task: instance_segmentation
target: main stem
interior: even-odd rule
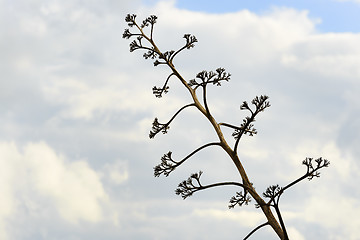
[[[174,73],[189,91],[191,95],[195,105],[205,116],[210,122],[216,132],[219,139],[221,147],[226,151],[229,156],[233,161],[242,179],[244,186],[248,189],[250,194],[261,208],[267,219],[269,224],[274,230],[280,239],[284,240],[285,236],[283,231],[278,222],[274,216],[270,208],[255,190],[251,183],[241,162],[236,152],[232,150],[226,141],[220,128],[220,126],[213,117],[202,105],[199,101],[195,92],[187,83],[172,64],[168,64]]]
[[[164,58],[162,53],[151,38],[149,38],[141,31],[143,35],[153,46],[156,53],[165,61],[172,71],[186,88],[189,92],[193,100],[195,105],[200,112],[209,120],[215,131],[220,141],[220,145],[227,153],[234,163],[242,179],[243,184],[250,194],[261,208],[267,219],[269,224],[277,234],[281,240],[285,240],[285,235],[283,230],[274,216],[271,210],[269,205],[265,203],[265,202],[255,190],[251,183],[241,162],[237,154],[238,153],[231,148],[226,141],[220,128],[220,126],[213,117],[202,105],[198,99],[194,89],[191,88],[186,81],[180,74],[172,63]]]

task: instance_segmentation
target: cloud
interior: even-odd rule
[[[242,10],[236,13],[218,14],[208,14],[175,9],[172,2],[161,2],[154,8],[146,13],[155,12],[159,18],[159,23],[157,27],[165,28],[167,30],[159,32],[161,35],[168,32],[174,32],[175,28],[178,36],[181,30],[194,33],[198,38],[201,44],[204,48],[211,49],[214,57],[218,51],[223,53],[233,52],[227,55],[234,59],[236,55],[236,65],[244,64],[247,66],[268,61],[281,51],[285,50],[295,42],[314,32],[317,21],[309,20],[307,11],[299,11],[287,8],[276,8],[263,15],[258,15],[247,10]],[[221,36],[215,34],[220,28]],[[182,19],[182,21],[173,21],[176,19]],[[168,46],[168,44],[164,43],[162,45]],[[213,46],[221,46],[219,48]],[[163,39],[164,36],[159,38]]]
[[[167,2],[156,6],[151,12],[155,12],[159,19],[155,29],[159,39],[166,39],[165,47],[169,46],[169,39],[177,33],[181,38],[181,30],[194,33],[200,41],[191,53],[184,53],[185,57],[179,59],[179,65],[184,66],[185,71],[191,71],[195,65],[199,67],[220,64],[232,68],[231,88],[238,89],[238,92],[234,91],[227,95],[219,89],[211,106],[231,119],[236,121],[238,116],[234,111],[235,104],[222,104],[220,110],[216,108],[216,101],[229,102],[239,102],[249,95],[262,93],[262,91],[269,92],[274,105],[257,119],[256,125],[261,126],[256,143],[259,154],[242,154],[245,158],[259,157],[263,159],[255,162],[245,162],[249,168],[253,179],[269,184],[269,179],[262,176],[269,176],[269,169],[272,169],[272,177],[277,177],[282,183],[302,175],[304,170],[301,166],[301,161],[308,156],[318,157],[323,156],[331,161],[331,167],[323,171],[320,180],[325,184],[336,185],[335,177],[350,189],[357,188],[352,183],[358,168],[355,159],[346,154],[346,150],[336,143],[336,138],[341,134],[340,127],[347,115],[346,107],[353,109],[356,102],[350,96],[349,92],[356,94],[359,84],[357,80],[359,76],[359,60],[360,53],[358,45],[359,34],[351,33],[320,33],[316,31],[316,21],[309,19],[307,12],[283,8],[275,9],[269,13],[258,15],[245,10],[230,14],[207,14],[175,9]],[[302,237],[295,229],[293,234],[300,239],[306,238],[306,232]],[[309,195],[310,201],[316,201],[317,197]],[[323,217],[332,218],[331,215],[321,212]],[[251,150],[252,145],[246,145],[245,150]],[[263,171],[259,170],[259,163],[263,164]],[[237,98],[240,94],[244,95],[242,99]],[[289,171],[299,173],[292,175]],[[324,228],[328,227],[318,222]],[[176,22],[180,18],[184,20]],[[262,121],[268,122],[262,125]],[[352,194],[347,192],[347,196]]]
[[[300,159],[307,157],[312,157],[316,159],[321,156],[326,159],[330,161],[331,165],[328,169],[324,169],[324,174],[331,169],[331,171],[337,175],[339,179],[341,179],[345,182],[349,182],[352,175],[356,172],[358,168],[355,159],[345,152],[338,147],[334,141],[321,143],[317,141],[313,141],[307,140],[296,147],[291,154],[285,153],[294,165],[294,167],[300,164]],[[302,167],[301,170],[305,170]]]
[[[63,110],[58,114],[61,119],[77,119],[90,120],[97,116],[105,116],[108,114],[122,113],[126,112],[129,113],[133,112],[146,111],[152,106],[156,105],[156,99],[150,94],[143,94],[144,89],[137,88],[138,84],[137,83],[134,87],[124,88],[124,85],[130,84],[130,77],[118,76],[118,79],[105,83],[104,86],[97,86],[97,84],[90,84],[80,80],[74,79],[63,79],[60,81],[54,81],[53,83],[43,87],[43,91],[45,98],[57,105],[62,105],[64,106]],[[175,100],[166,105],[164,110],[173,108],[173,106],[179,102]]]
[[[292,227],[290,227],[287,229],[289,237],[290,238],[294,240],[305,240],[304,236],[296,229]]]
[[[124,183],[129,179],[128,164],[125,162],[121,161],[117,161],[112,164],[105,164],[103,168],[103,177],[107,177],[110,181],[111,182],[117,185],[119,185]]]
[[[0,144],[0,154],[1,158],[0,159],[1,163],[0,182],[1,195],[2,195],[1,199],[0,210],[0,222],[2,227],[0,229],[0,235],[2,239],[9,239],[6,230],[6,220],[11,217],[15,210],[16,206],[16,199],[13,194],[13,183],[16,177],[16,168],[13,167],[14,162],[19,162],[21,155],[16,151],[16,147],[12,144]]]
[[[101,201],[106,201],[107,196],[103,188],[102,184],[98,175],[94,170],[90,168],[87,162],[83,161],[66,162],[64,157],[57,155],[46,143],[29,143],[24,150],[24,155],[25,161],[28,161],[29,166],[34,185],[41,195],[50,197],[54,202],[62,217],[69,221],[74,223],[79,220],[83,220],[93,222],[97,222],[101,220],[102,216],[102,212]]]
[[[107,202],[108,197],[104,189],[97,172],[90,167],[87,162],[83,160],[73,161],[69,162],[65,157],[57,153],[49,146],[45,142],[29,143],[20,150],[18,146],[13,142],[0,142],[1,180],[1,188],[0,221],[6,225],[5,220],[16,214],[27,205],[26,202],[32,202],[40,205],[39,201],[43,204],[42,209],[54,209],[65,220],[71,223],[77,223],[78,221],[97,222],[101,221],[103,216],[103,204]],[[30,214],[37,214],[30,208],[29,208]]]
[[[231,211],[227,211],[216,209],[196,209],[198,210],[194,210],[194,214],[203,218],[212,218],[216,220],[224,220],[224,219],[238,222],[242,225],[251,228],[261,224],[264,219],[264,217],[261,213],[252,211],[237,211],[239,212]],[[246,219],[246,221],[243,220]]]
[[[67,107],[59,114],[64,118],[71,118],[88,120],[93,118],[94,114],[100,115],[110,111],[130,111],[135,107],[132,103],[129,107],[129,103],[134,102],[141,102],[138,95],[132,95],[130,91],[122,88],[108,87],[92,87],[85,83],[78,80],[64,80],[53,83],[57,85],[45,87],[44,92],[46,96],[50,101],[54,101],[57,104],[63,104]],[[144,112],[145,106],[138,105]],[[145,103],[150,101],[153,99],[146,99]],[[132,97],[134,101],[131,101]]]
[[[292,48],[287,53],[283,55],[283,63],[288,66],[296,69],[300,71],[316,72],[327,77],[342,77],[346,80],[354,81],[360,76],[359,65],[358,61],[356,60],[360,54],[360,48],[357,43],[360,39],[360,34],[340,33],[336,34],[330,33],[329,34],[325,34],[310,36],[307,39],[297,43],[293,44]]]
[[[334,239],[344,239],[344,238],[353,240],[357,239],[360,233],[358,227],[360,223],[359,219],[357,217],[360,212],[360,205],[358,199],[352,198],[347,197],[346,199],[342,198],[341,195],[334,194],[334,189],[330,188],[323,188],[313,192],[313,197],[307,202],[302,214],[301,213],[302,218],[310,222],[323,225],[330,229],[329,238]],[[331,209],[330,216],[328,213],[329,209]]]
[[[179,203],[172,194],[172,187],[188,176],[181,175],[201,168],[214,169],[205,172],[207,179],[238,179],[231,161],[224,163],[225,157],[209,149],[203,155],[199,153],[169,178],[152,182],[152,169],[164,152],[171,149],[179,158],[205,142],[217,139],[201,116],[193,111],[185,111],[172,123],[168,136],[160,136],[150,143],[145,139],[156,115],[163,123],[180,107],[192,100],[176,79],[171,79],[169,92],[163,99],[156,99],[151,92],[153,85],[160,86],[169,74],[169,70],[160,66],[154,68],[151,61],[144,61],[140,52],[128,53],[128,41],[122,40],[125,13],[137,13],[139,21],[151,14],[159,16],[154,33],[159,46],[164,51],[180,47],[184,44],[183,33],[194,33],[199,41],[195,48],[184,52],[175,59],[175,65],[188,81],[203,69],[213,70],[222,65],[232,74],[232,80],[219,88],[209,88],[209,105],[217,121],[239,124],[245,115],[245,111],[239,111],[239,104],[260,94],[270,94],[271,107],[257,118],[255,125],[259,133],[253,140],[245,139],[239,150],[249,175],[260,193],[270,184],[285,183],[304,173],[301,162],[306,156],[325,157],[331,161],[331,167],[323,172],[316,186],[296,186],[305,193],[322,185],[333,190],[340,204],[346,211],[338,216],[348,224],[349,235],[337,233],[347,237],[358,234],[352,223],[351,207],[357,208],[356,173],[359,167],[355,159],[359,142],[356,134],[358,114],[359,70],[359,35],[354,33],[322,33],[317,31],[318,20],[309,18],[309,12],[286,8],[273,8],[259,15],[245,9],[231,14],[209,14],[176,9],[173,1],[163,1],[152,7],[140,5],[134,1],[103,1],[101,5],[96,1],[40,1],[0,2],[0,12],[8,21],[0,22],[4,34],[0,41],[2,52],[1,63],[0,98],[3,109],[0,114],[1,146],[0,151],[2,196],[0,210],[0,225],[11,224],[14,214],[21,215],[16,221],[31,219],[35,229],[45,223],[61,226],[61,232],[73,234],[72,223],[89,224],[91,231],[89,238],[76,231],[77,238],[93,239],[100,235],[114,234],[111,239],[153,238],[166,224],[166,232],[159,238],[166,239],[173,233],[182,240],[194,233],[194,224],[207,219],[219,219],[218,226],[210,225],[215,233],[207,239],[222,237],[225,227],[230,237],[239,234],[236,221],[249,216],[252,223],[258,223],[257,215],[245,211],[227,214],[221,207],[226,207],[226,201],[218,208],[214,207],[215,201],[207,198],[207,209],[197,209],[193,201]],[[300,234],[300,228],[310,222],[324,229],[334,225],[330,211],[317,212],[329,220],[323,224],[316,217],[299,215],[300,211],[287,211],[290,222],[298,221],[299,225],[288,225],[293,238],[304,239],[317,230],[312,226]],[[107,220],[108,210],[121,229],[100,225]],[[317,201],[329,193],[321,191],[308,199],[314,209]],[[296,190],[285,195],[298,202]],[[54,228],[46,226],[46,231],[56,235]],[[187,223],[184,232],[175,227]],[[231,131],[225,131],[226,135],[232,144]],[[200,231],[210,232],[205,223]],[[326,238],[330,238],[333,231],[326,231]],[[26,219],[26,210],[33,214]],[[332,201],[327,207],[337,207]],[[183,213],[180,205],[188,207]],[[293,205],[284,205],[284,211]],[[351,206],[345,206],[348,198]],[[232,223],[230,227],[221,222]],[[157,204],[160,197],[163,201]]]

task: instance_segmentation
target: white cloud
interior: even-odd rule
[[[247,11],[223,15],[198,13],[174,9],[169,2],[160,4],[152,10],[160,17],[156,28],[158,38],[167,40],[176,34],[181,37],[181,31],[194,33],[200,41],[192,52],[194,60],[190,60],[192,65],[200,66],[217,64],[243,70],[247,76],[237,69],[232,75],[234,79],[229,84],[240,91],[244,85],[235,81],[247,82],[251,86],[250,91],[264,90],[273,92],[275,100],[280,99],[280,105],[289,107],[272,115],[272,108],[265,112],[274,125],[269,127],[276,129],[269,131],[274,135],[266,136],[259,134],[258,138],[265,137],[269,142],[259,146],[259,154],[254,156],[268,161],[272,176],[279,175],[287,180],[295,180],[293,174],[283,174],[298,168],[299,177],[305,172],[300,162],[307,156],[316,158],[322,156],[332,162],[328,169],[323,169],[321,178],[322,184],[337,185],[334,177],[350,188],[356,187],[351,182],[357,172],[356,161],[347,155],[336,143],[339,127],[344,120],[341,114],[345,112],[345,106],[353,106],[352,102],[344,103],[344,96],[350,96],[349,91],[355,94],[358,87],[360,49],[358,45],[360,34],[342,33],[323,34],[316,31],[316,22],[309,19],[306,11],[301,12],[290,9],[277,9],[265,15],[257,15]],[[331,213],[326,213],[330,207],[319,205],[323,218],[332,218]],[[291,229],[295,239],[306,239],[306,232],[303,236],[295,229]],[[354,215],[347,219],[343,218],[343,223],[352,226]],[[209,211],[207,216],[223,216],[219,211]],[[217,98],[233,100],[231,94]],[[321,226],[321,222],[314,217],[314,221]],[[353,228],[349,228],[353,235],[357,235]],[[310,196],[312,202],[319,196]],[[317,186],[310,186],[309,189],[317,189]],[[191,53],[184,53],[188,59]],[[291,101],[281,101],[283,96],[288,96],[282,99]],[[227,217],[235,217],[232,213]],[[267,176],[271,173],[266,169]],[[324,229],[329,225],[323,224]],[[343,195],[343,202],[347,198]],[[252,80],[247,81],[246,77]],[[260,116],[258,121],[262,121]]]
[[[6,230],[7,227],[6,220],[12,216],[15,210],[16,206],[16,199],[13,192],[13,188],[16,177],[18,172],[22,173],[22,171],[16,171],[21,169],[14,168],[14,166],[18,165],[21,159],[21,155],[17,151],[16,147],[13,143],[7,144],[2,143],[0,146],[0,159],[1,163],[0,174],[0,187],[1,191],[0,206],[0,237],[5,240],[9,239]]]
[[[103,177],[107,177],[111,182],[118,185],[121,184],[125,183],[128,179],[129,177],[128,166],[127,162],[119,161],[117,161],[112,164],[105,164],[104,168],[103,173],[102,172]]]
[[[48,30],[47,27],[48,29],[46,22],[41,17],[37,16],[30,19],[22,19],[20,23],[20,26],[23,31],[28,34],[33,35],[36,37],[41,37],[45,35]]]
[[[206,46],[207,50],[211,49],[214,55],[220,51],[231,56],[229,60],[235,61],[237,65],[241,65],[257,64],[271,60],[280,52],[285,50],[296,42],[302,40],[315,31],[315,25],[318,21],[308,19],[308,11],[297,11],[293,9],[281,8],[276,8],[263,15],[257,15],[247,10],[243,10],[235,13],[227,14],[214,14],[196,13],[189,11],[176,9],[171,2],[160,2],[154,9],[148,10],[141,15],[149,14],[154,11],[159,18],[159,23],[157,27],[166,30],[157,29],[160,33],[159,41],[165,37],[161,34],[174,33],[170,35],[181,36],[181,31],[191,32],[197,36],[200,41],[199,45]],[[170,45],[165,42],[161,44],[166,46]],[[213,46],[221,46],[220,49]],[[182,19],[180,22],[175,19]],[[226,51],[232,52],[230,55]]]
[[[196,209],[195,211],[194,209],[194,214],[203,218],[213,218],[216,220],[224,220],[224,219],[233,221],[237,222],[241,225],[246,227],[253,228],[260,224],[264,221],[264,216],[259,212],[242,210],[240,211],[235,211],[227,210],[227,211],[216,209]]]
[[[290,239],[297,240],[305,240],[304,236],[295,228],[291,227],[290,226],[287,230],[288,234]]]
[[[154,103],[154,98],[150,95],[141,95],[133,93],[129,89],[125,89],[115,82],[114,84],[101,87],[93,86],[81,81],[73,79],[65,80],[55,82],[53,85],[45,86],[43,91],[47,99],[48,99],[56,104],[65,104],[65,109],[59,114],[63,118],[71,118],[88,120],[93,118],[95,114],[101,115],[107,112],[122,111],[131,111],[135,109],[144,111],[148,108],[148,104]],[[120,76],[118,81],[123,81]]]
[[[301,159],[305,159],[305,157],[311,157],[315,159],[321,157],[330,161],[330,165],[329,169],[324,169],[320,172],[324,172],[324,174],[328,174],[326,172],[330,170],[337,175],[339,179],[341,179],[345,182],[349,181],[353,175],[358,170],[356,165],[356,161],[350,156],[344,152],[342,152],[334,141],[321,143],[317,141],[313,141],[307,140],[296,146],[290,154],[285,153],[288,157],[293,166],[298,169],[300,173],[304,170],[304,167],[299,169],[298,165],[299,165]]]
[[[0,209],[0,226],[4,225],[24,205],[36,216],[33,209],[46,209],[60,215],[61,221],[82,222],[100,226],[105,214],[102,203],[109,199],[100,180],[106,180],[112,193],[121,188],[131,189],[130,200],[119,199],[112,210],[114,222],[122,226],[123,212],[114,210],[123,204],[129,207],[124,214],[131,219],[119,235],[129,240],[129,229],[143,237],[137,230],[138,226],[152,238],[164,226],[147,220],[160,219],[170,204],[166,196],[172,196],[167,187],[161,195],[165,200],[155,208],[150,203],[159,189],[149,189],[153,162],[142,162],[147,158],[158,158],[148,154],[163,154],[163,149],[156,148],[163,144],[172,148],[180,157],[185,146],[201,144],[213,136],[203,122],[193,120],[201,115],[180,114],[182,118],[171,126],[170,136],[164,136],[151,143],[138,140],[146,137],[154,116],[164,121],[189,99],[186,91],[180,90],[180,85],[171,80],[170,93],[163,99],[156,99],[151,94],[152,85],[160,86],[169,71],[161,67],[153,68],[151,61],[142,61],[140,52],[128,53],[128,41],[121,39],[125,11],[137,13],[139,22],[150,14],[156,14],[159,18],[155,28],[155,37],[163,51],[182,46],[184,33],[194,33],[200,41],[195,48],[179,56],[174,63],[189,80],[202,70],[222,66],[232,73],[232,80],[223,87],[209,90],[209,102],[218,120],[237,124],[246,113],[237,111],[242,100],[250,100],[257,94],[268,93],[273,106],[256,120],[259,135],[240,147],[241,153],[252,180],[263,184],[278,180],[294,180],[289,171],[302,174],[304,170],[300,165],[305,156],[323,156],[331,161],[330,168],[323,171],[320,180],[328,179],[334,192],[345,211],[338,216],[347,223],[349,234],[341,233],[337,238],[359,234],[352,223],[354,216],[345,203],[347,198],[357,211],[356,192],[348,190],[356,187],[358,164],[335,141],[341,131],[348,138],[346,119],[357,119],[359,81],[359,35],[347,33],[324,34],[316,31],[318,20],[310,19],[308,12],[285,8],[274,8],[261,15],[245,10],[229,14],[207,14],[176,9],[173,1],[164,1],[153,7],[130,8],[134,1],[104,1],[103,5],[95,1],[33,1],[12,3],[10,9],[17,10],[17,15],[10,11],[3,15],[10,20],[1,23],[4,35],[0,40],[2,52],[1,64],[0,99],[6,111],[0,113],[0,130],[3,134],[0,146],[0,187],[2,195]],[[234,221],[249,218],[249,227],[256,225],[262,215],[246,211],[230,212],[214,209],[211,201],[207,210],[196,210],[187,217],[183,212],[172,222],[176,225],[186,218],[189,228],[185,234],[191,233],[192,220],[210,218]],[[209,161],[191,161],[184,167],[186,171],[205,163],[217,173],[208,177],[229,177],[228,167],[220,168],[223,155],[206,153]],[[287,211],[283,214],[292,221],[298,220],[305,224],[309,221],[321,226],[320,218],[309,215],[301,219],[297,213]],[[335,226],[327,209],[337,206],[332,202],[323,210],[317,210],[328,225]],[[295,239],[306,239],[308,232],[299,233],[299,228],[289,227],[290,234]],[[91,156],[91,166],[84,160],[70,161],[65,156],[78,156]],[[101,165],[104,155],[108,158],[128,160]],[[319,194],[309,201],[313,209]],[[9,144],[9,139],[30,144]],[[128,169],[137,169],[130,174],[134,181],[129,181]],[[176,227],[168,226],[169,232],[176,234]],[[54,148],[65,149],[62,155],[55,152]],[[177,211],[180,203],[176,201],[176,206],[167,212]],[[358,149],[355,141],[346,147]],[[136,218],[141,210],[147,218]],[[7,9],[1,1],[1,14]],[[164,218],[162,223],[166,223],[172,217]],[[174,178],[158,180],[172,182]],[[134,201],[132,205],[126,205],[125,201]],[[144,202],[149,203],[148,208],[143,209]],[[51,147],[38,139],[51,143]],[[182,204],[192,206],[192,201]],[[121,117],[112,119],[113,114]],[[344,185],[347,190],[340,191]]]
[[[26,144],[21,151],[14,142],[0,142],[0,159],[1,169],[0,180],[1,188],[0,221],[5,225],[5,220],[13,215],[20,214],[25,214],[17,212],[25,206],[29,207],[31,202],[38,206],[42,201],[42,209],[52,209],[58,212],[63,219],[72,223],[78,222],[79,220],[91,222],[98,222],[102,220],[103,211],[102,206],[109,199],[104,190],[98,174],[83,160],[69,162],[64,156],[58,154],[44,142],[32,143]],[[30,206],[29,210],[31,215],[35,214]]]
[[[358,60],[360,55],[360,48],[357,43],[360,41],[360,34],[342,33],[330,33],[328,34],[314,35],[310,36],[302,41],[299,41],[293,44],[289,51],[283,54],[283,63],[288,66],[297,69],[301,71],[316,72],[328,77],[343,77],[345,81],[348,79],[356,79],[360,76],[360,72],[359,70],[360,64]]]
[[[332,187],[322,188],[312,192],[312,198],[307,202],[303,211],[301,217],[307,221],[314,223],[323,225],[324,228],[331,229],[329,238],[337,240],[344,239],[357,240],[360,233],[359,227],[360,221],[358,217],[360,213],[360,205],[358,199],[350,198],[351,197],[344,198],[340,195],[336,193],[336,189]]]
[[[30,170],[34,183],[40,194],[52,198],[56,207],[64,218],[74,223],[79,220],[83,220],[93,222],[97,222],[101,220],[102,216],[102,212],[101,201],[105,201],[107,197],[99,177],[95,171],[84,161],[67,162],[63,157],[56,154],[49,146],[44,143],[31,143],[26,146],[24,150],[24,159],[28,162]]]

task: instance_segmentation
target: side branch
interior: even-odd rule
[[[284,236],[284,240],[289,240],[289,238],[287,232],[286,227],[281,214],[278,203],[274,205],[275,210],[277,214],[280,224],[281,227],[283,231]]]
[[[274,207],[275,210],[277,215],[284,235],[284,240],[288,240],[289,239],[287,233],[286,227],[281,214],[279,207],[279,201],[281,196],[284,192],[287,189],[293,186],[299,182],[307,178],[311,180],[315,177],[319,177],[320,175],[321,174],[317,171],[322,168],[327,167],[331,164],[330,163],[329,161],[320,157],[320,158],[314,160],[316,164],[313,164],[313,158],[306,158],[302,163],[307,166],[307,172],[301,177],[290,183],[284,187],[279,187],[279,185],[274,185],[267,188],[263,195],[265,198],[269,198],[270,199],[267,204],[268,205]]]
[[[212,142],[214,143],[209,143],[202,146],[198,148],[185,157],[185,158],[178,162],[173,160],[172,157],[172,153],[170,150],[166,155],[165,153],[161,159],[161,163],[158,165],[154,167],[154,175],[155,177],[159,177],[163,173],[166,177],[179,166],[196,153],[203,149],[207,147],[216,145],[220,146],[220,143],[216,142]]]
[[[261,228],[267,225],[269,225],[269,222],[265,222],[267,223],[264,223],[260,225],[251,231],[243,240],[247,240],[251,235]]]
[[[170,78],[176,74],[172,73],[167,77],[167,78],[163,86],[164,87],[158,87],[154,86],[152,90],[153,90],[153,94],[158,98],[161,98],[163,93],[167,93],[169,88],[168,83]]]
[[[231,198],[228,205],[229,209],[231,209],[235,207],[237,205],[241,206],[245,204],[246,206],[251,201],[251,197],[247,194],[250,193],[246,190],[245,189],[244,193],[240,192],[236,192],[236,195]]]
[[[264,197],[270,198],[268,205],[272,202],[276,204],[277,205],[279,201],[280,196],[284,193],[284,191],[305,179],[311,180],[315,177],[320,177],[320,173],[317,171],[322,168],[327,167],[330,165],[330,161],[326,160],[328,159],[319,158],[314,160],[316,164],[315,167],[313,163],[313,158],[306,158],[302,163],[302,164],[307,166],[307,172],[301,177],[295,180],[284,187],[281,188],[277,185],[269,187],[263,195],[264,195]],[[276,202],[275,203],[275,198],[277,198]]]
[[[177,195],[181,195],[182,198],[185,199],[188,197],[192,196],[192,194],[198,191],[214,187],[230,185],[239,186],[247,189],[247,187],[241,183],[237,182],[224,182],[207,185],[202,185],[200,182],[200,178],[203,172],[199,170],[199,173],[195,173],[190,176],[187,180],[185,180],[179,184],[177,190],[176,188],[175,192]],[[194,179],[196,183],[193,182]]]
[[[160,132],[164,133],[163,134],[167,133],[170,124],[180,112],[186,108],[191,106],[195,106],[195,104],[193,103],[186,105],[179,109],[168,122],[164,124],[160,123],[159,123],[157,118],[154,119],[152,129],[149,134],[149,138],[153,138]]]
[[[221,122],[220,124],[219,122],[219,126],[223,126],[231,128],[239,131],[243,131],[247,133],[252,134],[252,135],[257,134],[256,130],[254,129],[255,130],[244,129],[244,127],[240,127],[236,126],[226,123]]]
[[[210,111],[207,103],[207,96],[206,89],[206,85],[204,85],[203,88],[203,100],[206,111],[207,114],[210,115]]]
[[[181,48],[172,54],[172,55],[169,59],[169,61],[172,65],[174,57],[183,50],[185,49],[189,49],[193,47],[194,47],[194,43],[198,41],[197,40],[195,36],[191,36],[190,34],[185,34],[184,37],[186,40],[186,44]]]
[[[252,127],[255,126],[251,123],[255,122],[255,118],[257,114],[263,111],[267,108],[271,106],[268,100],[269,97],[265,95],[261,95],[260,97],[256,96],[252,101],[251,103],[256,106],[254,112],[249,106],[247,102],[245,100],[243,103],[240,107],[241,110],[248,110],[251,114],[251,116],[244,119],[243,118],[243,122],[240,127],[240,130],[235,129],[235,131],[233,135],[236,140],[234,147],[234,152],[237,152],[237,148],[240,140],[243,135],[249,132],[250,137],[251,136],[257,133],[255,128]]]

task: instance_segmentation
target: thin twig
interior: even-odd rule
[[[289,240],[288,235],[286,229],[286,227],[283,220],[282,216],[280,212],[279,206],[276,204],[275,203],[274,207],[276,211],[281,227],[283,231],[284,236],[284,240]]]
[[[261,228],[267,225],[269,225],[269,222],[265,222],[267,223],[264,223],[260,225],[251,231],[243,240],[247,240],[251,235]]]

